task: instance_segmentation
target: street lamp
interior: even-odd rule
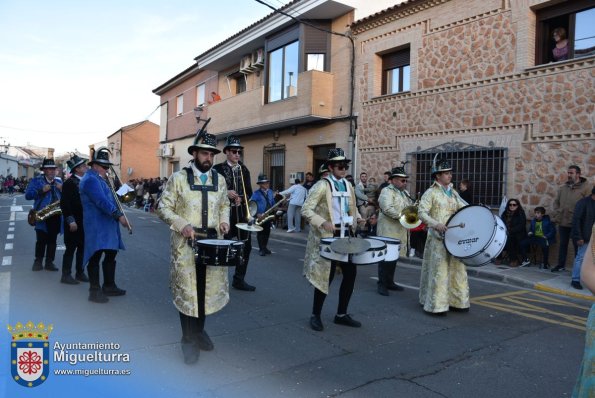
[[[198,106],[194,108],[194,113],[197,123],[203,122],[207,122],[209,120],[207,119],[203,119],[200,117],[203,111],[204,110],[202,106]]]

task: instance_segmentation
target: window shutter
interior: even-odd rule
[[[383,70],[390,70],[401,66],[410,65],[410,49],[408,48],[403,50],[392,53],[387,54],[383,56]]]

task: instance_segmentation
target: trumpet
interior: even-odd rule
[[[114,187],[117,182],[121,186],[122,184],[115,171],[110,164],[110,173],[106,176],[106,180],[108,187],[109,187],[115,201],[118,209],[123,215],[127,222],[128,226],[129,234],[132,234],[132,227],[123,209],[120,198],[126,199],[127,194],[121,196],[117,194]],[[113,183],[111,180],[109,174],[113,174]],[[135,193],[132,191],[128,193]]]

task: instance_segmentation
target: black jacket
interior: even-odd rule
[[[64,221],[64,226],[65,238],[69,235],[83,236],[83,211],[79,191],[79,187],[80,179],[73,175],[64,182],[62,189],[62,194],[60,204]],[[76,232],[72,233],[69,229],[69,224],[74,221],[77,224],[78,228]]]
[[[575,207],[573,215],[571,236],[574,241],[582,240],[586,243],[590,241],[593,226],[595,219],[595,201],[590,195],[578,201]]]
[[[215,170],[225,178],[227,189],[235,191],[244,198],[242,204],[239,208],[239,214],[235,211],[231,211],[230,216],[232,225],[236,222],[243,222],[247,216],[246,214],[246,205],[244,200],[248,201],[252,197],[253,193],[251,182],[250,172],[244,164],[240,162],[241,168],[241,172],[243,176],[243,186],[241,180],[239,170],[236,173],[236,178],[234,178],[234,172],[227,162],[226,160],[225,162],[214,165],[213,168]],[[243,187],[245,186],[246,193],[243,192]],[[236,216],[240,219],[233,220]]]

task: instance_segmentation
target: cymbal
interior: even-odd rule
[[[238,228],[247,231],[257,231],[255,232],[262,231],[263,229],[263,228],[259,226],[255,225],[250,225],[246,223],[237,223],[236,226]]]
[[[345,238],[339,238],[335,240],[330,244],[330,248],[334,251],[341,254],[352,254],[361,253],[367,250],[371,247],[370,243],[364,239],[360,238],[349,237]]]

